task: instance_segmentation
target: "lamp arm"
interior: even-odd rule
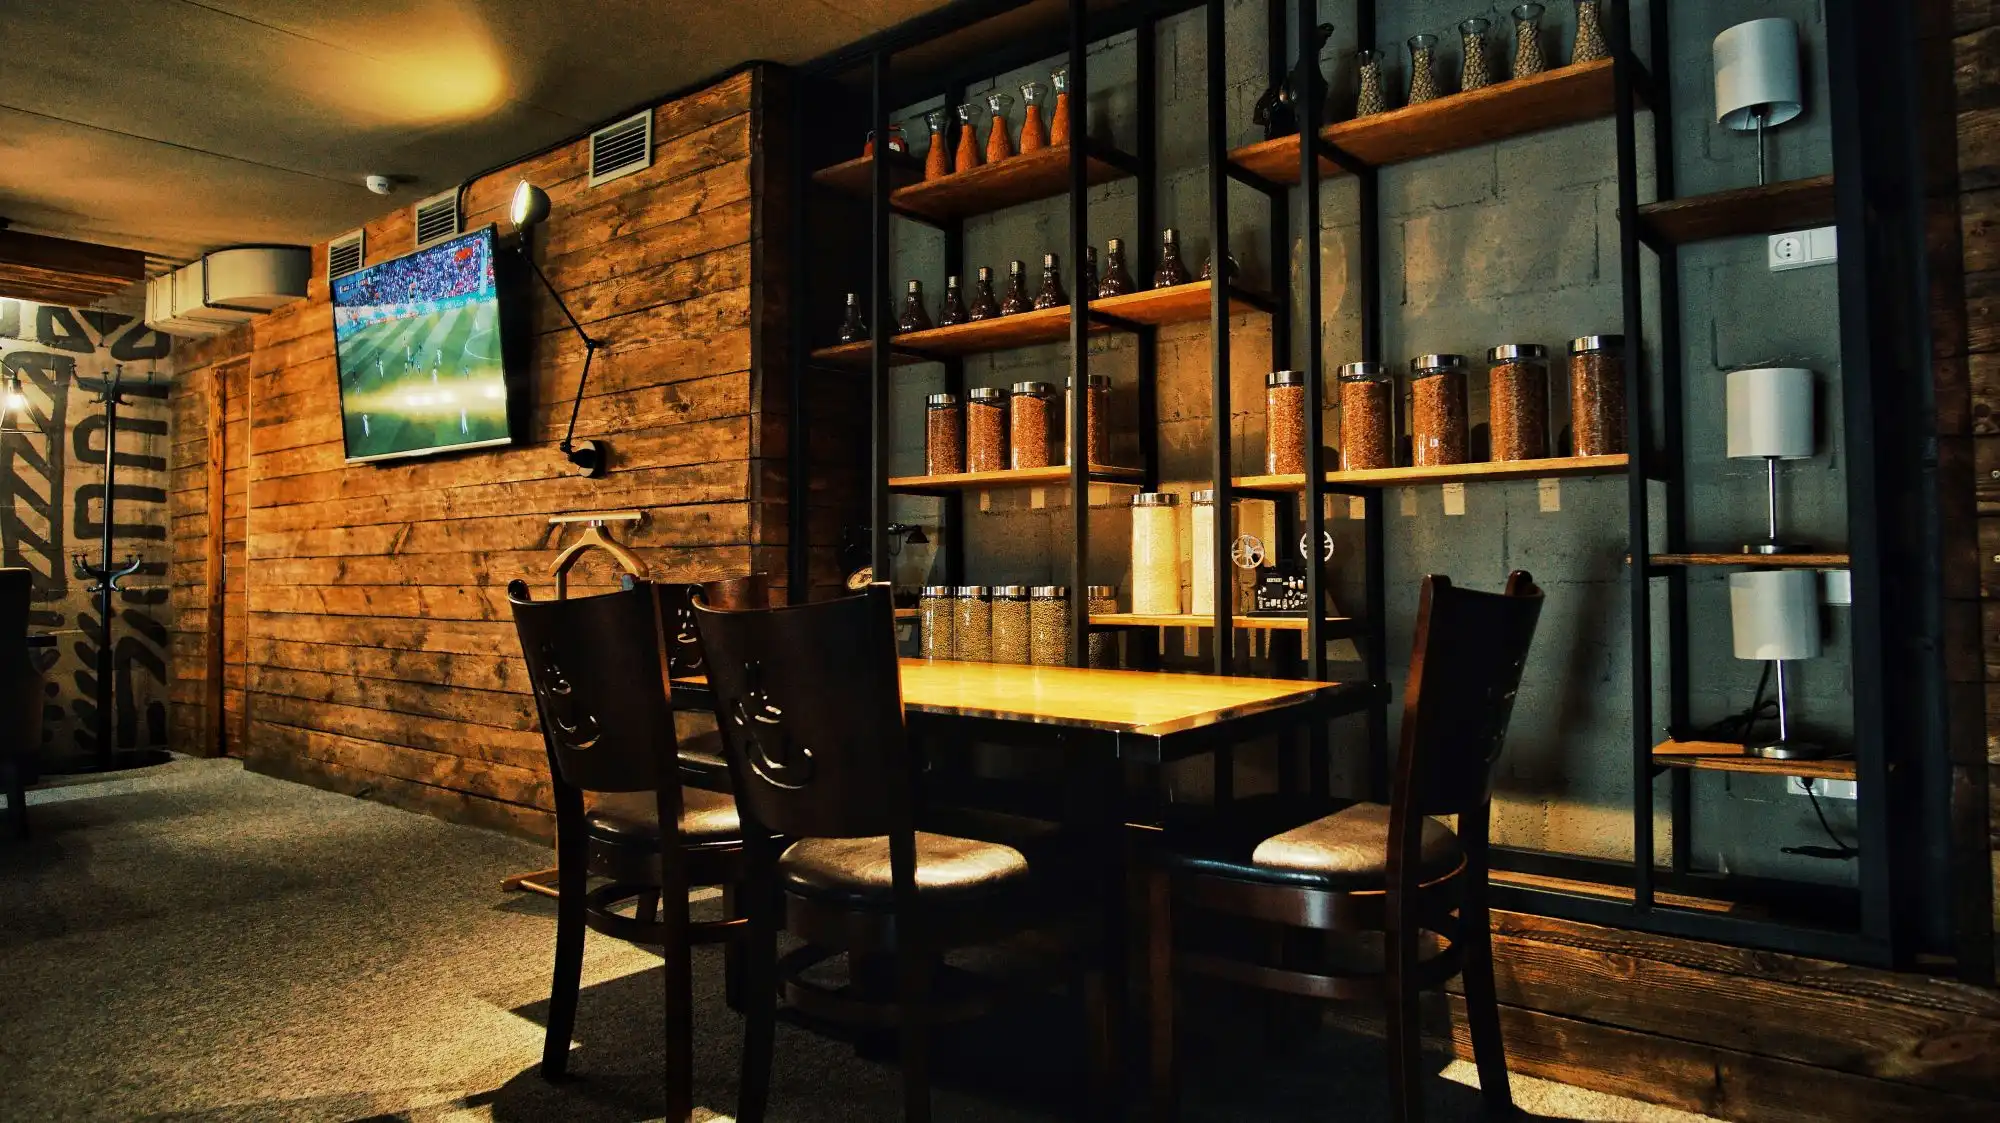
[[[594,352],[601,345],[585,331],[555,287],[523,244],[522,254],[586,348],[585,360],[572,406],[572,411],[564,437],[558,447],[566,454],[572,451],[574,431]]]

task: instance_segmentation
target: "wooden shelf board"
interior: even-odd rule
[[[1408,467],[1326,473],[1327,483],[1348,486],[1381,487],[1567,477],[1617,473],[1627,470],[1630,458],[1622,454],[1611,456],[1555,458],[1517,461],[1499,461],[1424,467]],[[1237,477],[1232,484],[1238,489],[1303,492],[1306,482],[1303,474]]]
[[[1040,468],[927,476],[893,477],[889,480],[890,491],[930,492],[979,490],[1007,488],[1066,486],[1070,479],[1070,469],[1066,464]],[[1143,483],[1144,473],[1140,469],[1092,464],[1089,474],[1092,482],[1137,486]]]
[[[1069,146],[1064,144],[930,180],[921,180],[921,166],[911,162],[918,172],[907,184],[892,191],[890,200],[893,207],[942,223],[1006,209],[1011,206],[1065,194],[1069,187]],[[865,198],[872,189],[871,173],[865,160],[835,165],[814,173],[815,180]],[[1130,174],[1092,153],[1087,158],[1086,182],[1095,186]],[[862,166],[859,171],[849,170],[856,162]]]
[[[831,345],[817,349],[810,354],[814,362],[845,367],[865,369],[870,365],[872,353],[872,340],[862,340],[851,343]],[[917,356],[891,351],[889,361],[891,366],[911,365],[925,361]]]
[[[817,170],[812,175],[813,181],[841,192],[863,198],[868,197],[873,190],[873,157],[862,156]],[[892,153],[889,162],[892,189],[905,187],[921,180],[922,164],[909,155]]]
[[[1831,174],[1761,186],[1754,186],[1695,197],[1644,204],[1637,209],[1641,224],[1656,241],[1669,245],[1683,245],[1712,239],[1798,230],[1832,224],[1835,216],[1834,180]]]
[[[1614,900],[1633,900],[1636,894],[1631,887],[1521,872],[1496,870],[1489,873],[1489,883],[1575,894]],[[1730,902],[1669,892],[1655,892],[1656,903],[1670,907],[1726,914],[1742,912],[1742,907]]]
[[[1321,135],[1333,145],[1369,165],[1379,167],[1462,149],[1535,131],[1609,116],[1614,112],[1613,61],[1608,59],[1556,68],[1545,73],[1325,127]],[[1248,170],[1279,183],[1297,183],[1300,157],[1298,136],[1262,142],[1234,150],[1229,158]],[[1322,176],[1342,174],[1342,169],[1322,158],[1320,164]]]
[[[919,618],[919,610],[914,608],[898,608],[894,610],[894,618],[898,621],[913,621]]]
[[[1091,309],[1137,323],[1155,326],[1208,320],[1211,314],[1212,281],[1196,281],[1191,283],[1096,299],[1091,302]],[[1230,298],[1230,315],[1261,311],[1256,305],[1233,292]]]
[[[1125,613],[1091,614],[1091,625],[1121,627],[1213,628],[1213,616],[1184,613],[1168,615]],[[1305,632],[1307,622],[1304,617],[1252,617],[1239,614],[1232,619],[1235,627],[1243,629]],[[1324,620],[1323,633],[1330,638],[1347,636],[1360,626],[1360,621],[1350,617],[1329,617]]]
[[[1804,553],[1775,555],[1711,552],[1705,553],[1660,554],[1651,555],[1649,561],[1656,566],[1743,567],[1790,569],[1843,569],[1851,566],[1851,555],[1844,553]]]
[[[1782,776],[1852,781],[1858,779],[1857,763],[1851,759],[1799,760],[1776,760],[1747,755],[1741,745],[1719,742],[1685,742],[1669,740],[1656,746],[1653,752],[1654,763],[1662,766]]]

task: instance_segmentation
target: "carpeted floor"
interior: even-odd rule
[[[592,935],[571,1080],[553,1087],[536,1076],[552,939],[553,901],[497,889],[503,875],[546,865],[548,851],[528,843],[247,773],[231,761],[181,761],[140,772],[45,789],[30,796],[36,837],[0,849],[0,1119],[21,1120],[637,1121],[659,1117],[659,968],[652,953]],[[1256,1034],[1218,1023],[1193,1027],[1187,1047],[1187,1123],[1387,1119],[1380,1041],[1328,1033],[1269,1058]],[[1072,1006],[1056,1005],[943,1033],[936,1118],[967,1123],[1015,1123],[1072,1118],[1083,1055]],[[860,1059],[852,1046],[781,1025],[772,1119],[784,1123],[887,1121],[899,1117],[899,1084],[892,1064]],[[697,959],[698,1101],[725,1118],[733,1106],[740,1023],[721,1003],[718,954]],[[1696,1120],[1693,1116],[1517,1076],[1514,1094],[1530,1117],[1587,1120]],[[1433,1121],[1479,1117],[1470,1067],[1439,1055],[1427,1095]]]

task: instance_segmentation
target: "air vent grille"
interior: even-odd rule
[[[327,278],[329,282],[339,277],[355,272],[361,268],[365,259],[365,230],[358,229],[334,239],[329,243],[327,258]]]
[[[591,133],[589,186],[594,187],[606,182],[650,167],[652,152],[652,111],[644,111]]]
[[[459,234],[459,216],[457,210],[457,191],[453,189],[418,202],[414,207],[414,218],[416,245],[419,249]]]

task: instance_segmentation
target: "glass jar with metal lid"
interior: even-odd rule
[[[918,604],[920,629],[919,648],[921,657],[928,659],[955,659],[954,626],[957,588],[950,585],[922,586]]]
[[[1466,356],[1454,354],[1424,354],[1411,359],[1412,464],[1418,466],[1463,464],[1468,458],[1467,362]]]
[[[968,392],[965,413],[966,449],[966,471],[976,473],[1004,471],[1007,467],[1007,396],[1005,391],[996,387],[978,387]]]
[[[1570,398],[1574,456],[1618,455],[1626,452],[1625,365],[1625,337],[1621,335],[1594,335],[1572,339],[1569,350]]]
[[[1031,587],[1029,595],[1029,661],[1037,665],[1067,665],[1071,626],[1067,586],[1047,585]]]
[[[1303,474],[1306,470],[1305,426],[1306,414],[1305,373],[1294,370],[1271,371],[1266,378],[1267,443],[1265,471],[1271,475]]]
[[[1202,489],[1191,493],[1191,569],[1190,586],[1193,615],[1210,616],[1215,612],[1215,583],[1214,554],[1217,533],[1232,534],[1235,523],[1233,509],[1225,525],[1215,507],[1215,493],[1213,489]]]
[[[1394,467],[1394,445],[1395,439],[1392,379],[1385,365],[1378,362],[1353,362],[1341,366],[1338,374],[1341,404],[1341,469],[1346,471]]]
[[[1112,668],[1118,664],[1118,638],[1112,631],[1090,630],[1086,637],[1086,663],[1092,668]],[[1108,585],[1092,585],[1086,587],[1087,613],[1092,617],[1117,613],[1117,587]]]
[[[955,658],[965,661],[991,662],[991,588],[986,586],[959,586],[956,591],[953,626]]]
[[[1050,456],[1053,386],[1045,382],[1020,382],[1012,386],[1009,435],[1012,469],[1024,469],[1048,467],[1053,463]]]
[[[949,393],[930,394],[926,399],[926,475],[961,474],[965,469],[964,409],[956,395]]]
[[[1026,664],[1029,660],[1029,587],[1024,585],[994,586],[991,604],[990,656],[991,662]]]
[[[1489,421],[1492,461],[1516,461],[1547,457],[1549,408],[1546,347],[1536,344],[1504,344],[1489,349]]]
[[[1087,376],[1084,406],[1085,412],[1086,443],[1089,450],[1088,466],[1102,466],[1110,463],[1110,448],[1108,428],[1108,414],[1111,380],[1109,375],[1093,374]],[[1058,417],[1054,423],[1062,430],[1061,446],[1068,450],[1069,430]],[[1065,392],[1071,388],[1071,380],[1064,379]],[[1065,463],[1069,460],[1066,452]]]
[[[1132,497],[1132,613],[1151,615],[1174,615],[1180,612],[1180,541],[1177,516],[1178,497],[1172,493],[1142,492]]]

